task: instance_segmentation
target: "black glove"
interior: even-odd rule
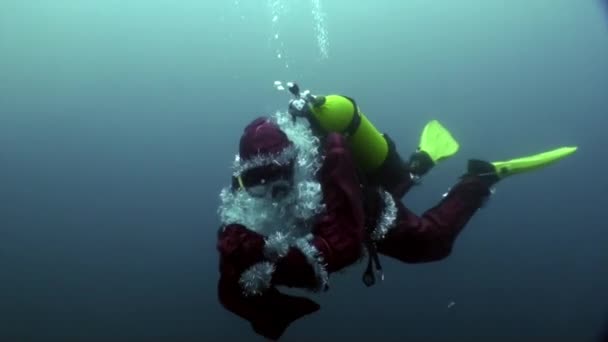
[[[305,316],[312,314],[320,309],[320,305],[313,301],[307,298],[298,296],[293,296],[281,293],[273,287],[265,296],[266,298],[258,304],[260,309],[259,315],[255,317],[251,323],[253,330],[258,334],[273,341],[279,340],[289,326],[295,321]]]
[[[421,150],[417,150],[417,151],[411,154],[409,161],[409,168],[411,173],[418,177],[422,176],[429,172],[435,165],[429,154]]]
[[[489,187],[491,187],[497,183],[500,179],[497,172],[495,167],[492,163],[482,160],[474,159],[470,159],[468,162],[467,173],[462,177],[476,177]]]

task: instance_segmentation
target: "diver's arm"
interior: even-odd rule
[[[323,188],[324,200],[326,207],[326,214],[318,220],[314,234],[323,238],[331,248],[325,257],[330,272],[334,272],[351,264],[360,257],[364,240],[365,228],[365,218],[363,202],[363,195],[359,178],[356,172],[355,164],[351,151],[347,145],[346,140],[341,134],[329,134],[326,143],[326,150],[324,163],[320,173],[320,181]]]
[[[320,180],[323,189],[324,201],[326,208],[323,214],[318,219],[309,241],[300,241],[297,248],[290,250],[285,257],[278,260],[276,269],[273,276],[273,284],[294,287],[324,289],[327,285],[329,274],[341,270],[358,260],[361,256],[364,240],[364,214],[362,194],[361,189],[350,151],[346,145],[344,137],[334,133],[327,136],[324,163],[320,171]]]
[[[243,293],[250,296],[256,296],[261,294],[276,285],[285,285],[310,289],[314,289],[321,285],[320,282],[326,273],[318,273],[324,270],[314,257],[327,251],[322,237],[302,238],[296,241],[292,241],[280,234],[276,234],[266,237],[239,224],[232,224],[223,228],[220,233],[217,245],[222,265],[220,269],[222,275],[226,275],[241,287]]]
[[[269,265],[264,256],[265,241],[264,237],[240,225],[233,224],[220,229],[217,245],[220,258],[220,277],[218,283],[217,292],[219,301],[225,309],[248,321],[256,333],[269,339],[274,340],[279,339],[292,322],[319,309],[319,305],[310,299],[280,293],[274,286],[269,286],[254,294],[248,293],[242,275],[256,267],[260,277],[257,281],[262,282],[271,278],[272,274],[261,274],[265,271],[271,270],[275,267],[265,269],[263,265]],[[305,264],[299,267],[291,265],[297,269],[305,271],[311,267]]]
[[[282,294],[275,287],[270,288],[262,294],[255,296],[245,296],[239,284],[240,273],[232,263],[226,261],[224,257],[220,256],[220,277],[217,288],[219,301],[225,309],[248,321],[256,333],[266,338],[273,340],[279,339],[292,322],[304,316],[315,312],[320,308],[318,304],[307,298]]]

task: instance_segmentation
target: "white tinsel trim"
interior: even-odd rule
[[[314,271],[317,278],[317,286],[316,290],[319,291],[327,289],[328,285],[329,279],[328,273],[325,266],[324,260],[321,254],[316,247],[311,244],[310,241],[312,239],[312,235],[308,235],[307,237],[299,239],[295,241],[295,247],[299,249],[305,256],[308,262],[313,268]]]
[[[272,261],[276,261],[281,258],[285,256],[288,252],[290,247],[291,239],[288,234],[278,231],[271,234],[265,239],[264,254],[266,258]]]
[[[275,270],[275,265],[270,262],[260,262],[255,264],[241,274],[239,282],[244,294],[247,296],[256,296],[261,294],[270,287],[273,274]]]
[[[288,165],[296,156],[296,148],[292,145],[291,145],[280,152],[276,154],[259,154],[255,156],[249,160],[242,160],[239,155],[236,155],[235,160],[233,164],[233,175],[237,177],[243,174],[245,171],[253,169],[258,167],[270,165],[274,164],[279,165]]]
[[[382,191],[381,194],[384,204],[384,208],[378,220],[377,225],[373,232],[372,232],[371,236],[374,241],[379,241],[385,238],[385,237],[388,232],[393,226],[397,217],[397,208],[394,200],[391,194],[385,191]]]

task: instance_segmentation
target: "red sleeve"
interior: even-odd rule
[[[361,257],[364,238],[364,211],[361,187],[352,156],[344,138],[338,134],[330,134],[327,139],[327,149],[325,161],[320,175],[327,212],[324,216],[320,218],[315,228],[314,234],[319,239],[314,243],[323,255],[329,272],[334,272],[350,265]]]
[[[327,136],[325,158],[319,177],[322,186],[326,211],[318,220],[313,231],[313,239],[309,242],[317,252],[323,267],[316,266],[312,268],[306,266],[311,264],[310,256],[297,249],[290,251],[287,256],[278,262],[273,280],[277,284],[293,287],[309,287],[316,282],[327,282],[322,273],[329,274],[349,266],[360,258],[363,246],[364,232],[364,214],[360,184],[350,151],[346,145],[345,139],[339,134],[331,134]]]
[[[261,235],[251,231],[240,225],[230,225],[220,230],[217,246],[220,256],[220,277],[217,290],[219,301],[225,309],[248,321],[256,333],[269,339],[274,340],[278,339],[292,322],[306,315],[313,313],[319,309],[319,305],[313,301],[307,298],[282,294],[274,287],[270,287],[258,295],[246,295],[240,283],[243,272],[255,265],[264,262],[263,250],[265,241]],[[299,269],[312,269],[309,265],[304,263]]]

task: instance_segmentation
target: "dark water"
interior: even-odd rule
[[[578,153],[552,168],[504,181],[488,205],[470,222],[449,259],[439,263],[412,266],[384,260],[388,280],[380,286],[367,290],[359,281],[363,265],[333,279],[333,291],[319,298],[323,311],[291,326],[283,340],[369,338],[385,341],[461,341],[476,338],[493,341],[596,341],[608,314],[608,227],[606,223],[606,129],[608,118],[608,11],[596,0],[426,1],[322,1],[329,42],[328,59],[319,50],[310,1],[282,1],[284,12],[267,1],[2,0],[0,12],[0,341],[189,341],[227,339],[258,340],[247,324],[221,308],[216,299],[217,257],[215,251],[217,194],[229,178],[229,169],[242,128],[251,118],[284,108],[288,98],[271,87],[274,80],[296,80],[320,93],[342,93],[355,98],[374,124],[395,138],[403,155],[414,150],[423,123],[435,117],[450,128],[462,146],[459,154],[436,169],[404,200],[419,213],[434,204],[463,171],[467,158],[505,159],[565,145],[579,145]],[[281,14],[273,24],[273,8]]]

